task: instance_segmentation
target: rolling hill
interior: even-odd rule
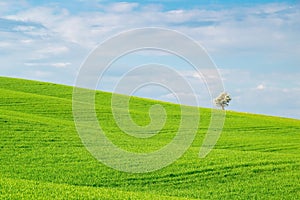
[[[191,108],[199,110],[201,116],[200,125],[195,139],[186,153],[173,164],[155,172],[134,174],[117,171],[106,166],[94,158],[84,146],[76,130],[72,113],[72,87],[55,84],[3,77],[0,78],[0,199],[300,199],[300,120],[234,112],[227,110],[225,123],[222,134],[215,147],[205,159],[198,158],[199,149],[206,133],[210,118],[210,109],[200,108]],[[162,130],[154,137],[147,139],[138,139],[123,133],[118,127],[114,120],[111,110],[110,103],[111,93],[98,91],[95,96],[97,116],[108,138],[116,145],[128,151],[139,152],[150,152],[160,148],[172,140],[180,122],[180,109],[179,105],[134,97],[130,98],[130,112],[134,121],[140,125],[147,125],[150,121],[148,110],[153,105],[159,103],[165,108],[168,119]],[[125,98],[121,94],[118,98]]]

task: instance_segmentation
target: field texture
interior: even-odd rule
[[[94,158],[84,146],[76,130],[72,113],[72,87],[11,78],[0,77],[0,199],[300,199],[300,120],[233,112],[227,111],[225,125],[221,136],[217,144],[207,157],[203,159],[198,158],[199,150],[207,130],[211,114],[209,109],[200,109],[200,125],[194,142],[185,154],[173,164],[158,171],[149,173],[135,174],[116,171],[106,166]],[[97,103],[95,107],[99,121],[109,139],[119,147],[132,152],[151,152],[159,149],[171,141],[178,128],[180,120],[180,107],[176,105],[132,97],[130,101],[130,112],[134,121],[140,125],[147,125],[150,121],[148,110],[153,105],[159,103],[165,108],[167,115],[167,122],[161,131],[155,136],[148,139],[138,139],[123,133],[118,127],[111,112],[111,93],[97,92],[95,98]]]

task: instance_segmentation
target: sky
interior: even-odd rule
[[[300,10],[300,1],[274,1],[270,0],[260,1],[256,0],[250,1],[233,0],[229,1],[207,1],[151,0],[138,1],[74,0],[50,1],[18,0],[14,1],[0,0],[0,76],[14,77],[51,82],[69,85],[74,85],[80,69],[86,59],[97,46],[115,35],[137,28],[155,27],[174,30],[187,36],[203,47],[216,66],[221,77],[226,91],[231,95],[232,100],[228,109],[236,111],[287,117],[300,119]],[[142,50],[121,57],[112,64],[106,74],[102,78],[97,88],[106,91],[113,91],[120,78],[134,67],[150,63],[156,63],[169,66],[178,71],[193,87],[198,99],[198,106],[211,107],[213,97],[209,95],[205,81],[191,66],[176,55],[164,52]],[[177,101],[168,88],[155,85],[142,87],[134,91],[134,95],[173,102]],[[147,73],[133,74],[140,80],[148,80],[150,75],[157,81],[167,79],[166,74],[157,72]],[[169,81],[175,87],[181,87],[175,82]]]

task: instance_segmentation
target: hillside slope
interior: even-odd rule
[[[54,84],[17,79],[0,77],[0,199],[20,198],[31,199],[161,199],[175,199],[180,198],[199,199],[298,199],[300,195],[300,120],[232,112],[227,112],[225,125],[220,139],[215,147],[205,159],[200,159],[198,155],[201,144],[206,132],[210,117],[209,109],[200,109],[201,116],[200,127],[192,145],[184,155],[173,164],[158,171],[144,174],[133,174],[115,171],[96,160],[84,147],[75,129],[72,112],[72,87]],[[98,118],[108,137],[117,145],[129,151],[140,152],[147,152],[156,150],[168,143],[174,135],[180,121],[180,107],[174,104],[162,103],[168,115],[168,120],[165,126],[157,136],[144,140],[134,138],[122,133],[114,121],[110,106],[111,93],[97,92],[96,97],[96,108]],[[141,125],[145,125],[149,123],[148,109],[158,101],[136,98],[131,98],[130,111],[134,120]]]

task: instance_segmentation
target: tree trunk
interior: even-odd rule
[[[225,110],[224,106],[221,106],[223,111],[224,110]]]

